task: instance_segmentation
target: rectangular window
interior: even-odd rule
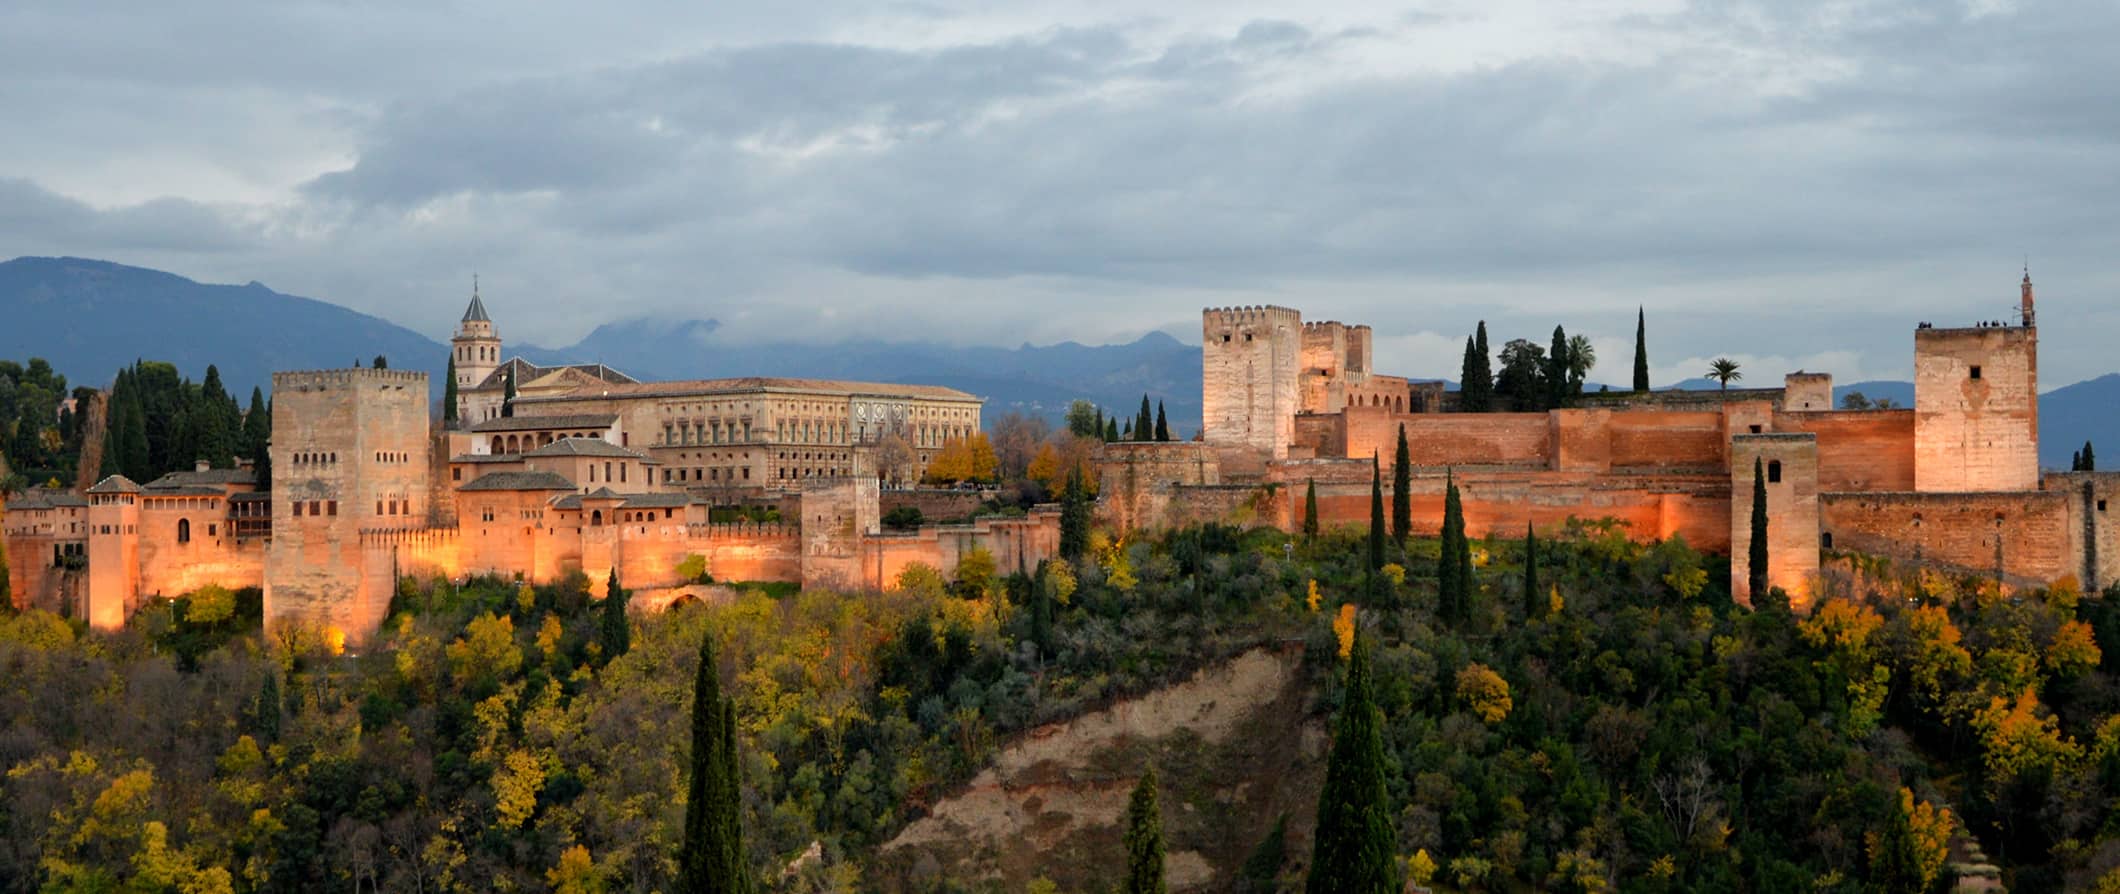
[[[1780,483],[1782,479],[1782,467],[1780,461],[1770,461],[1767,466],[1768,480],[1769,483]]]
[[[1974,380],[1978,380],[1982,379],[1982,367],[1977,365],[1970,367],[1970,378]]]
[[[462,481],[462,468],[452,468],[452,480],[457,481]]]
[[[2097,511],[2102,512],[2107,511],[2107,501],[2103,499],[2097,500]]]
[[[1749,426],[1749,432],[1752,434],[1758,434],[1762,433],[1762,425],[1755,424]]]

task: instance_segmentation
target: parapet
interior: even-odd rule
[[[1234,325],[1252,323],[1279,322],[1291,324],[1300,324],[1301,316],[1299,309],[1267,305],[1263,306],[1240,306],[1203,309],[1203,321],[1209,325]]]
[[[273,377],[274,392],[323,389],[366,383],[379,383],[426,386],[428,375],[423,371],[409,370],[362,368],[274,372]]]

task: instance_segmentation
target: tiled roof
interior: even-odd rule
[[[7,509],[41,509],[79,507],[88,506],[87,499],[66,489],[39,487],[22,491],[13,498],[7,501]]]
[[[450,463],[479,464],[512,463],[519,463],[522,458],[520,454],[458,454],[450,458]]]
[[[113,475],[105,478],[89,489],[87,493],[92,495],[100,494],[142,493],[139,485],[122,475]]]
[[[607,429],[616,422],[617,416],[610,414],[573,414],[569,415],[522,415],[492,419],[472,425],[469,430],[475,433],[535,431],[566,429]]]
[[[703,395],[727,392],[752,392],[769,390],[810,392],[838,395],[897,397],[968,401],[981,400],[975,396],[956,389],[932,385],[878,383],[840,380],[770,377],[743,377],[736,378],[625,384],[615,384],[601,396],[678,396]],[[541,397],[518,397],[518,403],[581,399],[581,394]]]
[[[625,448],[614,445],[599,438],[569,438],[559,439],[522,455],[531,457],[586,456],[622,458],[647,461],[648,457]]]
[[[460,491],[520,491],[543,490],[574,490],[574,484],[556,473],[539,471],[508,471],[487,474],[461,486]]]
[[[254,471],[242,469],[210,469],[201,471],[192,470],[171,472],[148,483],[145,487],[150,490],[159,490],[172,487],[228,485],[234,484],[255,485],[257,481]]]
[[[145,494],[152,497],[169,496],[205,496],[222,497],[227,496],[227,491],[223,488],[204,485],[180,485],[178,486],[162,486],[152,487],[146,490]]]
[[[600,488],[589,495],[571,494],[557,499],[553,504],[556,508],[577,510],[582,508],[585,500],[624,500],[620,508],[629,509],[678,508],[691,505],[692,499],[689,495],[680,493],[658,493],[618,494],[607,488]]]
[[[519,390],[528,383],[550,373],[565,370],[573,370],[594,379],[615,385],[627,385],[638,384],[638,380],[620,371],[600,363],[539,366],[517,356],[503,363],[480,382],[465,390],[476,392],[505,390],[506,374],[513,374]]]
[[[487,312],[477,291],[475,291],[461,322],[490,322]]]

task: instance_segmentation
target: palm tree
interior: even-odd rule
[[[1596,362],[1595,350],[1586,336],[1578,334],[1570,337],[1568,343],[1568,372],[1571,383],[1579,392],[1581,384]]]
[[[1719,358],[1711,363],[1711,367],[1707,375],[1718,381],[1722,389],[1726,391],[1730,381],[1742,378],[1739,364],[1727,358]]]

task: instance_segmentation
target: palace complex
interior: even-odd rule
[[[1298,310],[1276,307],[1211,308],[1203,313],[1203,433],[1197,442],[1109,444],[1100,462],[1102,510],[1108,522],[1122,528],[1163,526],[1213,518],[1247,517],[1295,531],[1302,522],[1306,489],[1315,484],[1321,524],[1368,524],[1373,462],[1391,482],[1398,431],[1407,432],[1414,528],[1432,533],[1441,528],[1446,480],[1459,485],[1469,534],[1521,538],[1527,526],[1552,527],[1571,519],[1615,519],[1640,540],[1681,536],[1696,548],[1733,555],[1733,593],[1746,600],[1755,468],[1767,493],[1769,580],[1806,608],[1824,556],[1843,550],[2030,585],[2075,575],[2086,588],[2103,586],[2120,576],[2120,544],[2107,502],[2120,487],[2120,473],[2042,472],[2038,465],[2037,334],[2032,283],[2026,274],[2017,321],[1960,328],[1917,327],[1914,334],[1916,400],[1911,408],[1835,410],[1830,375],[1794,372],[1781,388],[1586,394],[1571,408],[1532,413],[1452,413],[1440,385],[1375,374],[1369,327],[1303,321]]]
[[[426,373],[362,368],[274,374],[270,490],[261,493],[250,469],[182,471],[142,485],[116,475],[79,494],[38,490],[8,505],[5,518],[15,600],[85,617],[97,628],[117,628],[148,598],[179,595],[205,585],[262,586],[267,624],[313,624],[358,645],[379,629],[399,577],[497,574],[540,583],[580,570],[599,594],[614,569],[630,589],[686,584],[680,566],[695,558],[718,580],[797,581],[818,586],[879,587],[916,561],[948,572],[966,552],[985,548],[1004,570],[1036,565],[1057,547],[1057,512],[1041,508],[1024,515],[885,532],[880,523],[888,504],[926,498],[884,486],[914,482],[944,444],[979,432],[982,399],[948,388],[808,379],[754,378],[644,383],[602,365],[540,367],[503,354],[483,300],[475,293],[452,344],[459,427],[434,423]],[[721,520],[740,508],[775,521]]]
[[[949,571],[970,550],[987,549],[1003,570],[1032,566],[1058,549],[1056,510],[892,533],[880,521],[943,446],[981,431],[981,399],[946,387],[764,377],[645,383],[599,364],[546,367],[508,358],[476,290],[452,344],[457,425],[434,423],[425,373],[361,368],[275,374],[270,488],[262,492],[251,470],[196,469],[141,484],[114,475],[81,493],[33,490],[5,508],[15,604],[46,606],[117,628],[146,600],[210,585],[263,587],[267,624],[312,623],[361,644],[378,629],[400,577],[496,574],[534,582],[582,571],[599,591],[614,569],[632,589],[682,586],[681,565],[702,563],[715,578],[879,588],[914,561]],[[1830,375],[1794,372],[1780,388],[1585,394],[1572,407],[1533,413],[1458,412],[1440,384],[1376,373],[1368,326],[1303,321],[1298,310],[1276,307],[1211,308],[1203,313],[1203,427],[1196,441],[1106,444],[1096,458],[1102,521],[1122,531],[1215,519],[1300,527],[1306,490],[1314,485],[1322,524],[1367,524],[1373,469],[1390,480],[1398,432],[1406,432],[1415,528],[1440,529],[1447,481],[1460,486],[1469,533],[1507,537],[1577,519],[1614,519],[1640,540],[1674,537],[1733,558],[1733,592],[1745,600],[1754,472],[1767,493],[1769,581],[1808,607],[1825,557],[1849,551],[2030,585],[2074,575],[2088,588],[2120,578],[2120,546],[2108,507],[2120,473],[2044,472],[2038,467],[2037,329],[2028,274],[2017,322],[1914,330],[1915,398],[1912,408],[1836,410]],[[777,521],[730,521],[738,507]]]

